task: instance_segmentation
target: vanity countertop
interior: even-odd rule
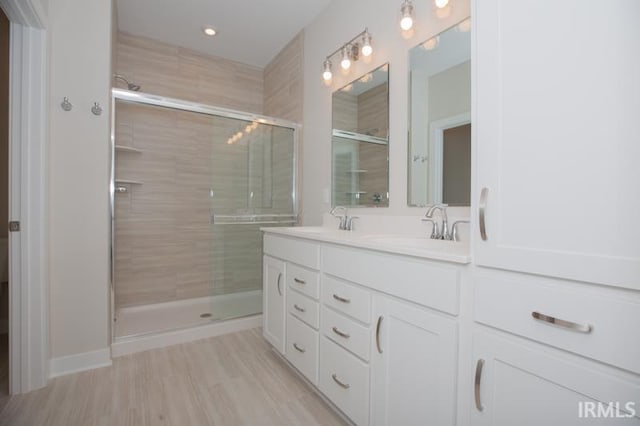
[[[345,231],[324,227],[262,227],[261,230],[267,233],[349,246],[396,254],[463,264],[467,264],[471,262],[470,248],[468,242],[459,242],[435,240],[424,237],[416,237],[407,235],[391,234],[376,234],[353,231]]]

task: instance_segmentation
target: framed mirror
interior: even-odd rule
[[[389,207],[389,149],[388,145],[389,111],[389,64],[385,64],[353,81],[347,85],[335,91],[332,96],[332,206],[359,207]]]
[[[421,206],[443,203],[453,206],[470,206],[471,168],[471,60],[470,19],[467,19],[411,49],[409,53],[409,100],[408,195],[408,205]]]

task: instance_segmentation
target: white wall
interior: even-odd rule
[[[50,52],[50,178],[49,182],[50,232],[50,337],[52,358],[108,348],[109,343],[108,281],[109,277],[109,199],[108,195],[109,173],[109,120],[111,57],[111,0],[51,0],[49,6]],[[59,107],[63,97],[68,97],[73,106],[73,111],[65,112]],[[105,110],[101,116],[92,115],[90,109],[94,102],[99,102]]]
[[[424,214],[425,209],[407,207],[407,173],[408,79],[408,49],[433,36],[469,16],[469,0],[453,0],[449,16],[442,18],[436,17],[436,10],[431,1],[415,1],[416,18],[413,36],[405,40],[399,26],[400,0],[334,0],[322,14],[305,29],[304,82],[303,178],[302,187],[303,223],[308,225],[321,223],[323,213],[331,209],[328,200],[323,195],[329,190],[331,183],[331,93],[355,78],[389,61],[390,66],[390,207],[386,209],[358,209],[358,214],[374,213],[419,215]],[[369,62],[357,61],[347,76],[340,75],[338,61],[334,59],[334,77],[330,88],[324,85],[321,77],[323,60],[326,56],[365,28],[369,29],[373,37],[374,54]]]

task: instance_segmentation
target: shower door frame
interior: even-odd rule
[[[110,218],[111,222],[110,231],[110,311],[111,317],[109,322],[110,326],[111,343],[115,342],[115,267],[115,162],[116,104],[118,100],[136,104],[154,106],[176,110],[234,119],[257,122],[262,124],[286,128],[293,130],[292,191],[293,217],[298,221],[299,204],[298,189],[298,168],[299,132],[302,127],[299,123],[258,114],[251,113],[168,97],[116,88],[112,88],[111,105],[110,169],[109,195],[110,199]]]

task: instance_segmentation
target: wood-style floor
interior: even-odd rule
[[[0,415],[0,425],[65,425],[99,426],[124,425],[174,425],[178,426],[205,425],[338,425],[345,424],[271,349],[261,335],[260,328],[136,354],[114,359],[112,366],[74,374],[53,379],[46,388],[27,394],[12,397]]]

